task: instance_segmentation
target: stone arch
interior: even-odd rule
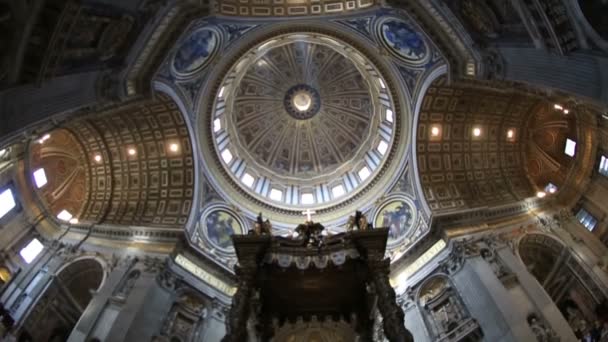
[[[184,123],[188,131],[190,138],[190,147],[193,156],[198,156],[199,152],[198,147],[198,139],[195,128],[189,116],[189,114],[193,111],[191,103],[189,106],[187,100],[171,85],[165,82],[158,80],[154,82],[154,89],[170,98],[174,101],[183,117]],[[195,162],[193,166],[194,168],[193,183],[193,191],[192,208],[187,222],[185,226],[187,230],[195,229],[198,213],[194,208],[198,208],[199,206],[201,190],[199,190],[201,181],[200,179],[201,167],[199,163]]]
[[[535,234],[527,234],[520,238],[518,245],[517,254],[528,270],[541,284],[545,281],[551,270],[549,268],[558,262],[559,257],[565,250],[565,245],[560,241],[548,235],[539,233]]]
[[[529,271],[537,280],[554,302],[572,329],[575,335],[580,338],[590,331],[594,324],[599,318],[599,312],[605,307],[606,297],[592,273],[579,260],[566,245],[557,239],[546,234],[534,233],[525,235],[518,241],[517,252],[520,258]]]
[[[67,339],[91,300],[94,292],[98,290],[105,281],[106,275],[104,264],[94,257],[84,257],[73,260],[61,267],[49,280],[43,292],[31,309],[23,325],[23,329],[31,336],[33,341],[63,341]]]
[[[416,176],[414,179],[415,184],[414,186],[423,206],[424,211],[428,214],[430,214],[431,210],[426,200],[419,175],[418,161],[417,156],[417,138],[418,122],[420,118],[420,113],[425,95],[426,95],[428,90],[436,80],[447,75],[448,69],[448,65],[442,65],[431,72],[422,84],[415,100],[413,116],[411,149],[413,171]]]

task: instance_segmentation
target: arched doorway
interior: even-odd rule
[[[104,272],[101,263],[93,258],[84,258],[75,261],[62,268],[52,277],[43,293],[29,314],[23,325],[23,330],[29,334],[33,341],[65,341],[68,337],[92,298],[92,292],[99,289],[104,279]]]
[[[590,274],[565,245],[556,239],[544,234],[528,234],[520,240],[518,250],[521,259],[529,271],[538,281],[557,306],[575,334],[579,339],[592,334],[597,329],[601,319],[598,314],[604,305],[606,298]]]

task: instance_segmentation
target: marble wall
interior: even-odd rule
[[[505,243],[490,246],[479,237],[469,237],[470,241],[464,242],[452,241],[447,249],[438,255],[406,280],[397,285],[400,300],[406,316],[405,326],[413,333],[416,341],[452,341],[455,336],[469,336],[476,341],[536,341],[540,335],[550,338],[559,338],[563,341],[576,341],[575,337],[567,322],[540,283],[530,274],[521,260]],[[439,276],[448,278],[451,284],[453,296],[458,297],[464,305],[464,314],[458,321],[461,327],[451,329],[449,335],[442,338],[434,335],[433,328],[429,322],[429,311],[427,307],[435,304],[426,304],[420,299],[424,296],[421,290],[429,280]],[[488,249],[492,254],[489,258]]]

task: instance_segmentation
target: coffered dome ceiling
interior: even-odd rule
[[[293,41],[285,45],[273,48],[250,65],[235,91],[232,103],[233,109],[231,118],[236,128],[237,138],[235,145],[244,150],[252,163],[258,164],[276,175],[307,179],[326,175],[335,171],[354,157],[371,135],[373,120],[372,90],[362,74],[351,60],[330,47],[307,41]]]
[[[368,185],[382,168],[389,155],[394,139],[396,120],[393,103],[385,81],[370,61],[362,54],[346,44],[326,35],[295,33],[272,38],[251,49],[233,65],[218,89],[211,128],[216,153],[225,171],[240,188],[259,200],[280,208],[325,207],[347,199]]]

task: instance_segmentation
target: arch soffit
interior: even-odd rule
[[[427,202],[422,188],[422,184],[418,167],[417,152],[417,138],[418,123],[424,98],[428,90],[435,81],[441,77],[447,75],[448,71],[448,66],[444,64],[439,66],[430,72],[426,78],[422,83],[418,91],[413,97],[416,103],[412,103],[413,112],[414,116],[413,115],[411,142],[411,146],[410,151],[413,168],[415,185],[414,186],[417,196],[422,204],[422,210],[424,210],[426,214],[432,218],[432,212]]]
[[[176,90],[174,86],[162,80],[156,79],[154,82],[154,89],[170,97],[177,105],[188,130],[190,138],[190,146],[193,156],[199,156],[199,144],[198,140],[199,136],[196,132],[196,125],[191,119],[189,109],[192,105],[187,105],[188,101],[184,97],[182,93]],[[201,181],[199,175],[201,171],[201,161],[195,157],[194,164],[194,182],[193,201],[185,228],[186,231],[191,234],[193,229],[195,229],[198,216],[198,210],[201,196],[200,191],[200,183]]]
[[[574,15],[575,19],[580,25],[588,37],[601,49],[608,52],[608,41],[601,37],[600,35],[591,24],[585,15],[580,5],[579,0],[568,0],[567,2]]]
[[[94,261],[98,263],[101,269],[102,273],[102,278],[100,283],[98,289],[102,287],[105,283],[109,274],[109,266],[107,261],[101,257],[97,255],[83,255],[85,256],[80,256],[70,260],[65,263],[58,268],[54,273],[57,277],[63,272],[67,270],[68,268],[73,267],[79,263],[89,261]]]
[[[148,105],[153,106],[154,97],[150,99],[130,101],[94,112],[86,113],[89,115],[78,120],[64,123],[55,129],[64,130],[75,136],[80,147],[84,149],[86,156],[84,166],[89,170],[98,166],[91,160],[94,154],[100,154],[104,164],[110,164],[114,157],[109,145],[102,136],[102,132],[98,130],[96,124],[89,122],[91,118],[98,118],[100,123],[105,124],[108,116],[116,115],[120,116],[125,114],[124,112],[130,108],[137,110]],[[192,157],[194,152],[199,148],[195,140],[196,135],[192,131],[191,123],[187,115],[187,111],[183,100],[169,88],[157,83],[159,93],[161,93],[178,107],[182,121],[188,130],[189,151],[183,157]],[[33,210],[31,215],[45,214],[44,229],[54,229],[61,223],[56,219],[55,215],[48,210],[37,191],[33,191],[34,194],[29,202]],[[115,236],[121,238],[126,235],[116,233],[123,227],[128,226],[123,223],[105,220],[106,214],[102,214],[100,223],[96,220],[95,227],[101,229],[100,232],[105,232],[102,236],[111,238]],[[165,237],[175,235],[168,230],[176,230],[168,225],[154,224],[149,228],[156,232],[149,232],[127,233],[128,236],[144,234],[152,238],[156,236]],[[29,156],[25,161],[25,174],[23,178],[24,184],[29,192],[33,189],[37,190],[31,175],[33,171]],[[192,201],[198,199],[194,192],[198,189],[196,179],[198,175],[198,164],[194,163]],[[181,227],[187,227],[190,222],[195,222],[194,205],[191,205],[187,222]],[[85,196],[86,207],[90,209],[94,204],[94,197],[90,195]],[[106,212],[109,208],[108,204],[115,198],[105,198],[105,203],[100,212]],[[86,144],[84,139],[88,138],[87,132],[95,136],[93,144]],[[135,141],[123,146],[131,145],[145,148],[143,141]],[[117,137],[116,127],[104,127],[105,130]],[[108,183],[104,191],[112,194],[114,190],[112,183]],[[29,139],[27,143],[26,151],[31,151],[31,147],[37,141]],[[119,152],[116,158],[123,163],[129,161]],[[91,217],[87,211],[84,218],[96,218],[95,214]],[[163,144],[168,145],[168,143],[159,140],[159,149]],[[168,159],[172,156],[160,156],[159,158]],[[112,171],[107,171],[111,165],[105,168],[104,174]],[[154,113],[154,115],[163,115],[167,113]],[[80,213],[73,213],[75,218]],[[147,158],[142,161],[148,162]],[[163,231],[168,234],[159,233]],[[122,145],[118,145],[119,150]]]
[[[517,239],[516,244],[515,253],[521,262],[525,265],[520,252],[520,249],[524,247],[527,243],[538,245],[545,246],[551,251],[558,254],[562,251],[567,248],[566,244],[562,241],[554,236],[541,232],[536,232],[532,233],[528,233],[521,236]]]

